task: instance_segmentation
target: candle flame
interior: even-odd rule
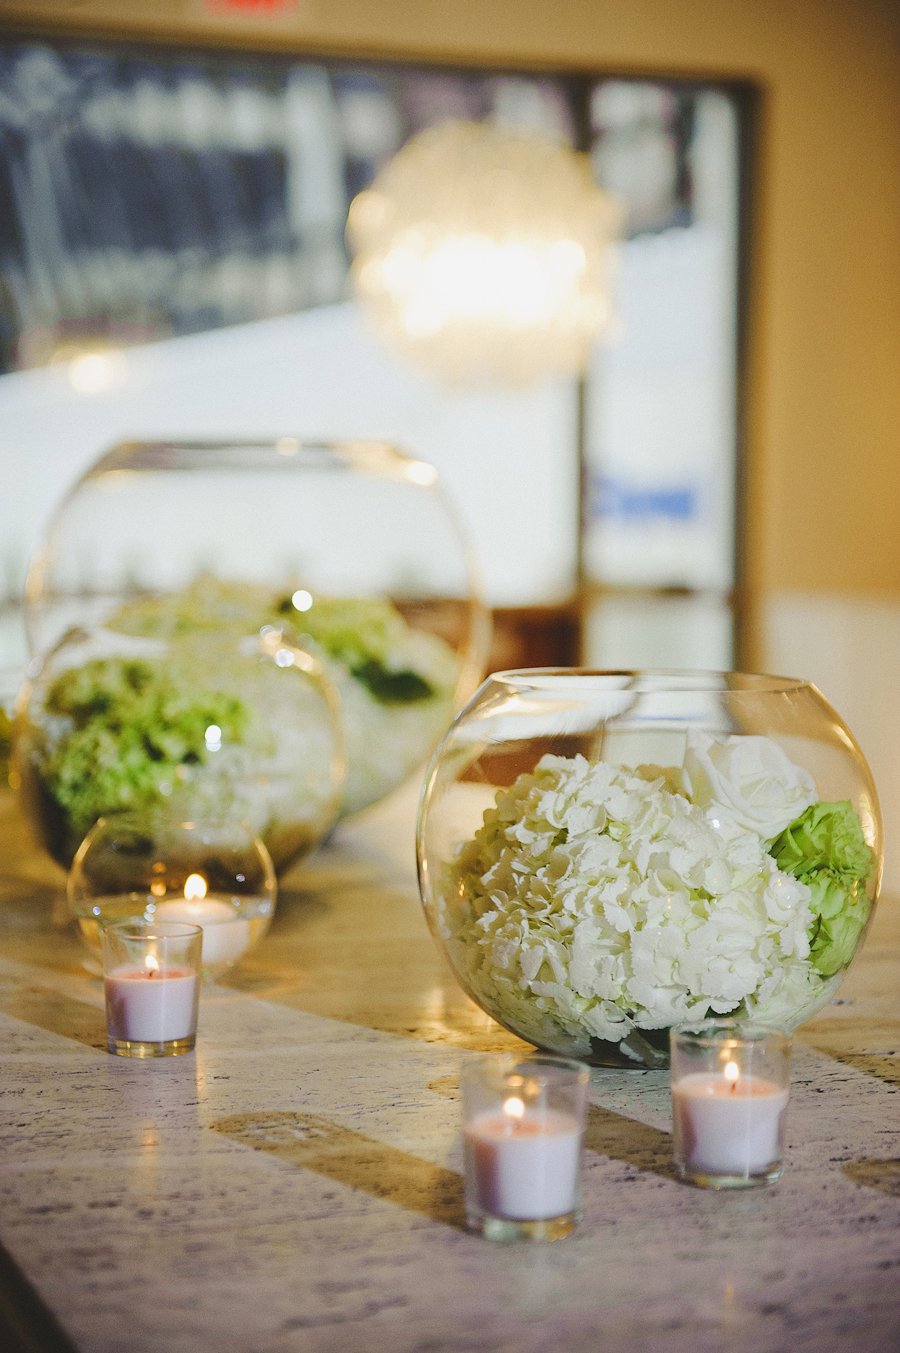
[[[184,897],[188,900],[198,900],[204,898],[207,893],[207,884],[205,879],[200,874],[192,873],[187,878],[184,885]]]
[[[509,1098],[503,1103],[503,1112],[513,1118],[520,1118],[524,1115],[525,1107],[523,1100],[515,1096]]]
[[[723,1074],[726,1079],[731,1082],[731,1087],[733,1093],[740,1077],[740,1070],[738,1065],[734,1061],[730,1061],[724,1066]]]
[[[147,972],[148,977],[152,977],[159,968],[159,964],[155,956],[149,953],[145,958],[145,965],[148,971]]]

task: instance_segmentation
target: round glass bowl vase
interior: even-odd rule
[[[421,889],[430,926],[468,994],[501,1025],[540,1047],[601,1065],[660,1067],[668,1064],[669,1027],[724,1014],[793,1029],[830,1000],[867,931],[881,878],[882,832],[876,793],[864,758],[846,727],[813,685],[800,680],[737,673],[603,672],[564,669],[504,672],[489,678],[458,717],[432,759],[421,806],[417,847]]]
[[[427,760],[460,704],[472,694],[482,674],[487,638],[486,614],[476,598],[470,556],[432,467],[382,443],[310,444],[287,437],[271,443],[125,443],[93,465],[63,503],[30,570],[27,588],[27,623],[34,653],[43,656],[73,626],[103,626],[142,637],[167,638],[195,630],[230,628],[242,634],[274,626],[321,656],[341,694],[350,768],[340,810],[345,815],[381,798]]]
[[[100,958],[103,927],[128,923],[185,923],[201,926],[203,933],[202,966],[206,980],[223,975],[255,946],[268,930],[275,908],[277,888],[272,859],[259,837],[244,823],[231,818],[182,821],[163,811],[142,814],[118,814],[98,820],[78,849],[68,879],[68,901],[80,933],[90,950]]]
[[[338,695],[320,659],[285,641],[279,631],[243,636],[229,630],[189,632],[167,639],[133,637],[108,629],[72,630],[42,663],[22,692],[13,727],[13,780],[37,838],[54,859],[68,868],[83,838],[99,818],[127,810],[145,816],[162,810],[181,821],[227,817],[245,821],[262,840],[279,871],[313,850],[335,820],[344,782],[345,765]]]

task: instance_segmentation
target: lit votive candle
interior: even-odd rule
[[[208,894],[206,882],[202,875],[191,874],[185,882],[183,897],[157,903],[154,909],[154,919],[163,922],[184,922],[201,926],[203,933],[202,959],[204,967],[213,968],[231,964],[240,959],[250,946],[251,940],[250,920],[238,915],[234,903],[223,896]]]
[[[495,1240],[554,1239],[569,1234],[580,1217],[580,1171],[588,1082],[588,1069],[579,1062],[537,1054],[527,1060],[492,1058],[467,1069],[462,1080],[467,1221],[470,1228]]]
[[[782,1030],[727,1019],[673,1031],[671,1086],[675,1161],[683,1179],[702,1186],[718,1188],[745,1187],[772,1183],[783,1171],[785,1115],[789,1097],[790,1039]]]
[[[102,933],[108,1050],[115,1054],[136,1057],[172,1056],[190,1051],[195,1046],[202,937],[200,926],[181,923],[132,924],[106,927]]]

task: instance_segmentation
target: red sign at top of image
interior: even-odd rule
[[[271,15],[283,13],[297,9],[297,0],[203,0],[203,7],[207,12],[216,14],[233,13],[263,15]]]

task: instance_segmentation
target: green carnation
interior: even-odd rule
[[[833,975],[849,964],[856,950],[869,914],[870,902],[860,882],[849,884],[826,869],[809,874],[805,880],[812,892],[810,907],[817,917],[810,931],[810,958],[816,968],[826,977]]]
[[[849,881],[868,879],[873,863],[872,851],[865,840],[859,818],[849,801],[819,802],[810,806],[775,839],[769,849],[779,868],[799,878],[821,869],[827,869]]]
[[[809,807],[776,838],[769,849],[779,868],[804,882],[811,890],[810,906],[815,918],[809,932],[811,961],[823,976],[831,976],[850,964],[866,923],[871,905],[864,886],[872,871],[874,856],[864,837],[861,824],[849,801],[815,803]]]

